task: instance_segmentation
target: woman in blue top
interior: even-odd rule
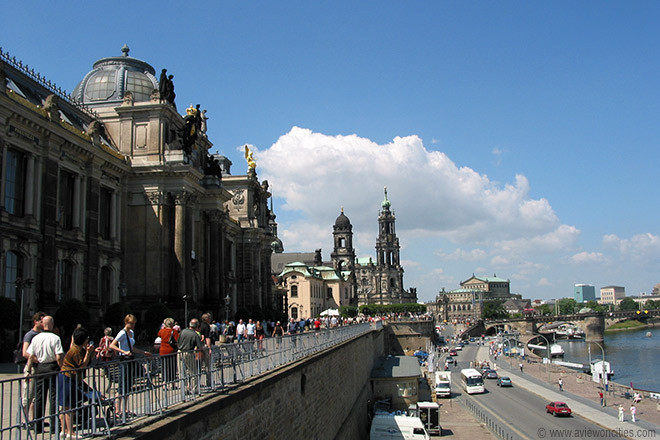
[[[152,354],[135,348],[135,338],[134,329],[137,319],[134,315],[128,314],[124,319],[124,328],[120,330],[111,344],[110,348],[118,353],[120,361],[125,361],[120,364],[120,374],[117,393],[116,405],[117,417],[121,417],[122,413],[129,417],[127,405],[128,401],[128,396],[132,387],[135,377],[141,365],[136,362],[130,362],[136,353],[143,354],[149,356]]]

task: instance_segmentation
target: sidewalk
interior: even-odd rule
[[[576,394],[567,389],[565,380],[564,392],[559,392],[556,383],[549,383],[526,372],[521,373],[516,362],[513,367],[509,364],[509,360],[499,357],[497,363],[498,374],[505,372],[511,379],[515,387],[519,386],[550,401],[562,401],[567,403],[574,413],[594,423],[622,434],[626,437],[635,439],[640,438],[660,438],[660,426],[646,420],[639,420],[635,423],[618,421],[616,407],[610,407],[602,408],[598,402]],[[493,365],[493,359],[489,357],[487,345],[479,348],[477,355],[477,362],[486,361]],[[612,402],[608,401],[608,405],[622,403],[626,412],[626,419],[630,420],[629,408],[631,401],[612,397]],[[532,365],[525,363],[523,368],[529,370]],[[584,383],[580,384],[575,383],[577,387],[584,387]],[[644,416],[638,411],[638,416]]]

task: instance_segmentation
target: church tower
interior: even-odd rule
[[[390,304],[401,303],[406,295],[403,289],[403,269],[400,263],[400,249],[399,240],[396,235],[394,214],[390,209],[391,205],[387,197],[387,186],[384,190],[385,197],[381,205],[381,210],[378,218],[379,228],[379,232],[376,243],[377,267],[377,287],[376,292],[380,297],[378,299],[381,304]]]
[[[342,207],[341,213],[337,218],[333,227],[334,248],[331,257],[334,269],[342,271],[353,271],[354,269],[355,253],[352,242],[353,237],[352,226],[349,219],[345,215]]]

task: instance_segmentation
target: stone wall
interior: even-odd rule
[[[425,321],[399,321],[389,322],[384,325],[386,333],[386,346],[387,354],[396,355],[410,355],[419,348],[426,349],[426,343],[434,337],[434,321],[429,320]]]
[[[287,438],[340,439],[355,440],[367,438],[369,429],[368,411],[368,401],[371,397],[370,374],[375,361],[384,354],[384,330],[375,330],[365,335],[268,374],[260,376],[230,391],[184,408],[165,418],[146,424],[132,432],[124,434],[124,438],[164,440],[249,439],[282,439]]]

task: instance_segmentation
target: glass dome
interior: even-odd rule
[[[158,88],[158,81],[155,76],[155,70],[146,62],[128,56],[129,49],[125,44],[122,50],[122,56],[104,58],[94,63],[93,68],[75,88],[72,95],[77,100],[89,106],[122,103],[126,91],[131,91],[134,102],[149,101],[153,90]]]

